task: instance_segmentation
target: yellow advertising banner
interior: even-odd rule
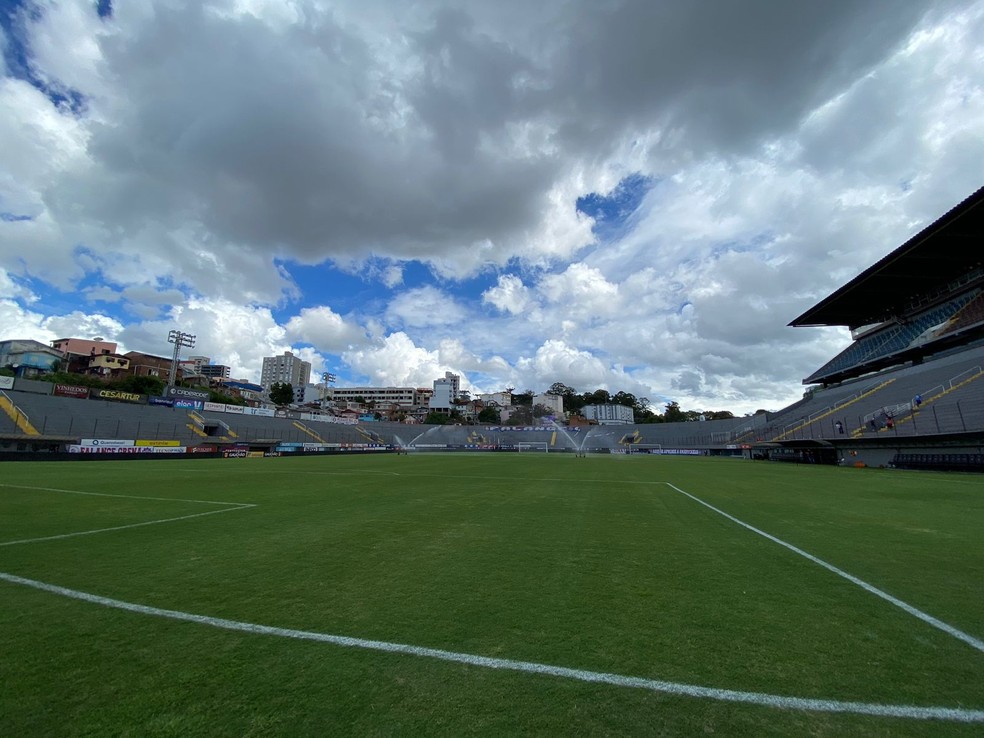
[[[136,440],[134,443],[135,446],[154,447],[175,447],[180,446],[180,440]]]

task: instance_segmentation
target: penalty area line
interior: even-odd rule
[[[75,490],[13,484],[0,483],[0,488],[21,489],[37,491],[44,491],[87,496],[94,496],[125,499],[145,500],[171,502],[183,502],[212,505],[220,505],[227,506],[234,505],[238,507],[254,507],[256,503],[245,503],[226,501],[216,501],[180,498],[128,495]]]
[[[931,706],[895,705],[795,697],[715,688],[514,660],[488,657],[424,647],[268,626],[152,607],[105,597],[0,572],[0,580],[57,595],[134,613],[193,623],[233,631],[326,643],[339,646],[415,656],[478,667],[534,674],[682,696],[748,704],[781,709],[836,713],[850,713],[872,716],[971,723],[984,723],[984,710]]]
[[[953,637],[966,643],[979,652],[984,652],[984,642],[932,616],[851,574],[781,539],[751,525],[739,519],[666,481],[669,487],[746,529],[782,546],[856,585],[937,629]]]
[[[219,510],[215,510],[164,519],[160,519],[91,530],[74,532],[34,538],[0,542],[0,547],[57,540],[141,527],[196,518],[244,509],[256,507],[256,505],[239,505]]]

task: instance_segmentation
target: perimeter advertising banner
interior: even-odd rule
[[[87,447],[130,447],[134,446],[134,440],[130,439],[81,439],[79,445]]]
[[[72,444],[67,447],[69,453],[106,454],[158,454],[162,453],[173,454],[182,454],[186,452],[186,447],[154,447],[146,446],[142,447],[132,446],[86,446],[79,444]]]
[[[76,386],[61,384],[55,384],[53,390],[53,394],[57,396],[63,396],[84,399],[89,396],[89,388],[81,386]]]
[[[175,398],[190,399],[195,401],[204,402],[209,400],[209,392],[178,387],[167,387],[165,393],[165,397]]]
[[[136,440],[133,445],[140,447],[146,446],[155,447],[177,447],[181,445],[180,440]]]
[[[146,395],[111,389],[95,389],[90,391],[90,399],[96,399],[134,403],[146,403]]]
[[[148,399],[150,405],[156,405],[161,406],[174,407],[175,403],[174,399],[170,398],[162,397],[153,397],[153,396]]]

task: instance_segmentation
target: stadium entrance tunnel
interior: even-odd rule
[[[838,465],[838,451],[831,443],[823,440],[804,439],[802,440],[793,440],[754,445],[751,450],[752,458],[758,460],[767,460],[793,463]]]

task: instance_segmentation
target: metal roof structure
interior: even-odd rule
[[[940,290],[984,265],[984,186],[902,245],[791,322],[789,326],[846,326],[852,329],[902,315],[915,298]]]

